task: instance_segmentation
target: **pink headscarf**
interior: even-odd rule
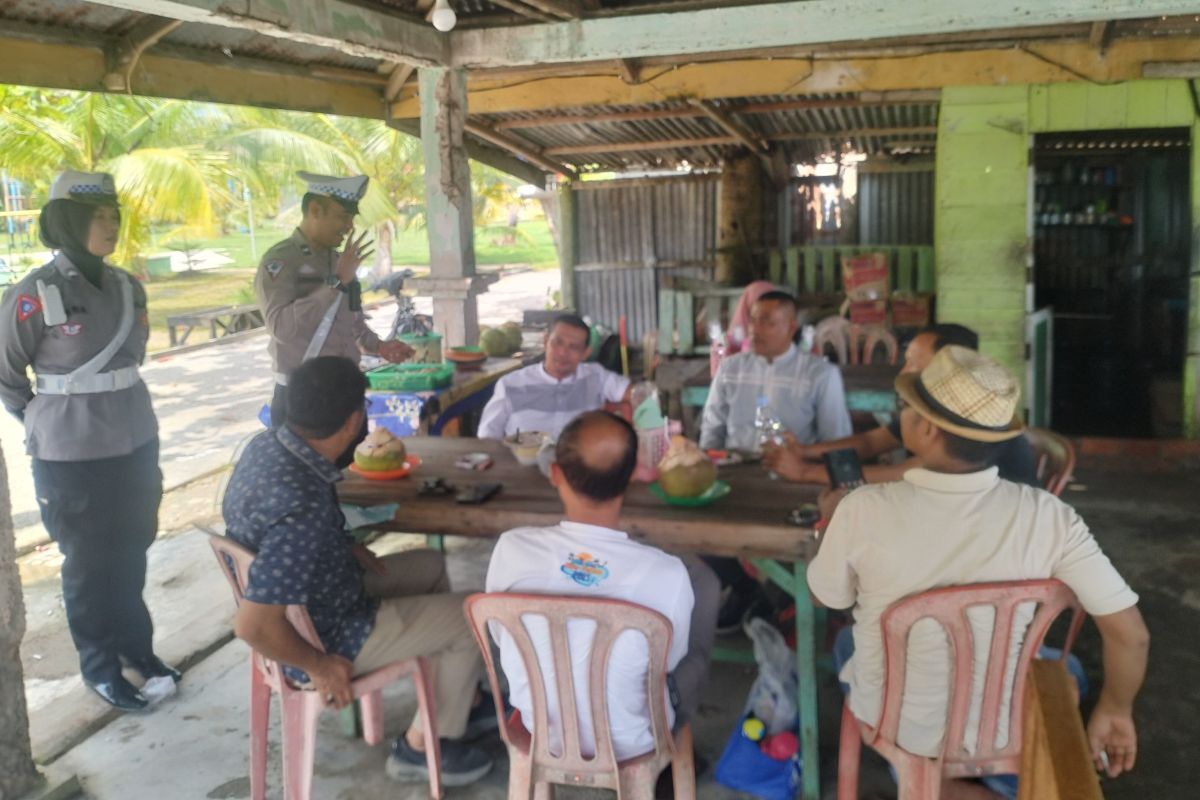
[[[752,305],[764,294],[775,290],[776,286],[769,281],[759,280],[746,286],[731,317],[726,337],[725,355],[729,355],[742,351],[746,345]],[[721,357],[715,348],[710,349],[710,373],[715,376]]]

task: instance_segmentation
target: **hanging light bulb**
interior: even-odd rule
[[[457,17],[454,11],[450,6],[447,0],[437,0],[433,9],[431,16],[431,21],[434,27],[439,31],[444,32],[448,32],[454,28],[457,21]]]

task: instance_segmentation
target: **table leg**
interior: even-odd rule
[[[816,613],[809,594],[806,579],[806,563],[798,561],[793,563],[791,571],[774,559],[750,559],[763,575],[786,591],[795,601],[796,659],[798,684],[797,696],[802,764],[802,797],[808,800],[816,800],[820,797],[819,748],[817,701],[817,668]]]
[[[806,584],[806,565],[798,560],[793,566],[794,576],[794,586],[798,690],[797,699],[799,710],[803,797],[814,800],[820,797],[820,775],[817,697],[817,683],[815,625],[815,612]]]
[[[343,708],[339,713],[339,722],[343,735],[349,738],[356,738],[361,734],[360,723],[360,712],[358,699]]]

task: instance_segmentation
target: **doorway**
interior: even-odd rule
[[[1182,386],[1188,311],[1188,269],[1190,261],[1190,134],[1188,129],[1158,129],[1038,135],[1034,141],[1034,308],[1052,308],[1053,326],[1050,398],[1051,426],[1070,435],[1167,438],[1181,436]]]

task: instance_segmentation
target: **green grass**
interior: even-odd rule
[[[148,348],[153,352],[170,346],[165,319],[171,315],[229,305],[253,303],[252,282],[258,259],[253,256],[249,233],[234,233],[215,239],[188,241],[191,250],[212,249],[233,258],[233,264],[221,269],[174,274],[146,282],[151,333]],[[557,253],[546,220],[540,219],[520,223],[515,236],[506,225],[479,227],[475,233],[476,261],[481,266],[526,264],[535,269],[556,269],[558,265]],[[395,265],[426,266],[429,260],[427,234],[423,227],[398,232],[393,241],[392,260]],[[14,248],[11,258],[5,240],[0,245],[0,255],[12,265],[28,268],[39,266],[37,260],[25,254],[32,252],[29,248]],[[260,259],[269,247],[289,233],[273,227],[256,233],[257,254]],[[177,241],[169,247],[156,247],[151,252],[181,250]],[[196,331],[188,342],[199,341],[204,332]]]
[[[544,219],[521,222],[514,236],[506,225],[478,227],[475,232],[476,262],[480,265],[526,264],[536,269],[558,268],[558,257],[548,225]],[[233,267],[254,266],[270,246],[291,233],[276,227],[255,232],[258,258],[254,257],[248,233],[234,233],[215,239],[188,241],[192,250],[210,249],[222,252],[233,260]],[[423,266],[429,263],[429,250],[427,233],[424,227],[398,231],[392,242],[392,260],[395,265]],[[182,250],[177,242],[164,249]]]
[[[175,274],[171,277],[145,282],[150,330],[148,348],[151,352],[167,348],[170,344],[165,321],[168,316],[210,308],[254,302],[252,287],[254,272],[253,268],[239,268]],[[203,341],[207,331],[194,331],[188,343]]]

